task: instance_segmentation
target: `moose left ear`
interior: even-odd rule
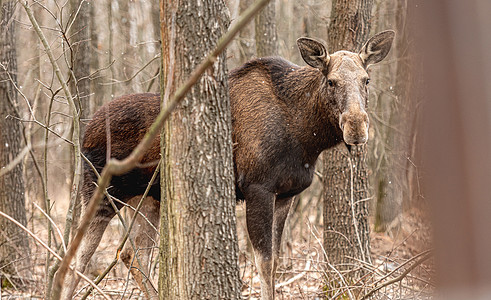
[[[383,60],[387,55],[391,48],[392,44],[395,34],[395,32],[391,30],[387,30],[379,33],[368,40],[361,50],[360,49],[359,55],[363,62],[366,68],[370,65],[377,63]]]

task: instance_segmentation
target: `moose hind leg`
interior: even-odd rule
[[[81,243],[75,257],[75,266],[76,270],[82,273],[84,272],[89,262],[100,242],[106,228],[110,221],[115,215],[114,210],[105,205],[101,205],[90,223],[86,233],[82,239]],[[71,299],[74,292],[79,282],[80,278],[79,276],[75,275],[73,271],[69,269],[65,277],[61,298],[66,300]],[[83,213],[81,219],[85,216]]]
[[[273,227],[273,253],[274,257],[273,274],[273,283],[274,281],[274,276],[279,263],[279,256],[281,248],[282,235],[283,233],[285,222],[288,216],[292,203],[292,197],[289,198],[277,199],[276,198],[274,210]]]
[[[148,299],[158,299],[158,293],[152,284],[149,278],[150,269],[149,265],[151,261],[152,251],[158,244],[156,240],[158,223],[159,223],[159,208],[160,202],[151,197],[146,197],[141,208],[130,233],[130,237],[134,243],[136,250],[136,254],[129,240],[127,241],[121,254],[121,259],[129,270],[140,288],[145,294]],[[135,197],[128,202],[135,208],[142,197]],[[141,216],[144,214],[145,218]]]
[[[254,250],[255,262],[260,276],[261,290],[261,300],[274,300],[273,254],[272,247],[273,215],[275,195],[263,189],[261,186],[255,185],[248,188],[244,193],[246,200],[246,217],[248,233]]]

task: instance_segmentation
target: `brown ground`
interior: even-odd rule
[[[277,276],[277,299],[322,299],[326,285],[326,279],[335,276],[326,264],[321,243],[322,231],[321,222],[320,204],[310,202],[308,207],[301,207],[289,220],[289,228],[285,234],[286,238],[283,247],[283,257]],[[361,290],[365,293],[372,289],[377,279],[379,285],[400,275],[413,261],[416,256],[431,247],[430,228],[424,214],[419,210],[415,209],[405,213],[401,218],[400,230],[396,231],[393,237],[380,233],[371,234],[372,265],[367,267],[368,273],[366,282]],[[430,259],[414,269],[403,281],[381,289],[372,299],[431,299],[433,269]],[[249,251],[245,228],[244,204],[237,206],[238,225],[240,274],[243,282],[242,296],[246,299],[259,299],[259,280]],[[2,299],[43,299],[45,280],[45,250],[32,242],[33,275],[34,282],[28,293],[21,293],[11,288],[1,290]],[[113,299],[143,299],[123,264],[119,262],[101,286]],[[122,227],[115,217],[107,231],[90,267],[90,274],[97,275],[113,260],[122,232]],[[46,240],[46,220],[38,213],[33,213],[28,227],[44,240]],[[57,224],[64,224],[64,209],[57,209],[55,220]],[[336,299],[349,299],[347,289]],[[356,298],[358,289],[349,287],[352,296]],[[394,270],[409,260],[409,262],[398,270]],[[382,277],[392,271],[394,273],[386,278]],[[88,299],[103,299],[99,295]],[[154,275],[154,282],[157,283],[157,279]]]

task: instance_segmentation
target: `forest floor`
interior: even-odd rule
[[[401,218],[400,226],[390,236],[384,233],[371,233],[371,264],[364,264],[365,276],[362,281],[350,284],[337,279],[341,273],[337,271],[333,271],[333,267],[327,264],[322,246],[322,228],[320,224],[319,203],[308,203],[309,209],[301,208],[289,218],[284,238],[281,260],[276,277],[276,295],[278,299],[360,299],[371,290],[392,280],[396,282],[374,293],[370,299],[431,299],[433,272],[432,259],[426,260],[422,263],[414,266],[423,253],[431,247],[431,232],[425,213],[421,210],[415,209],[405,212]],[[253,257],[249,248],[245,224],[245,205],[240,203],[237,207],[237,227],[240,251],[239,255],[240,273],[243,283],[242,295],[244,299],[260,299],[259,277],[253,263]],[[31,265],[33,282],[28,292],[19,292],[12,288],[0,290],[0,299],[43,299],[46,279],[46,251],[32,241]],[[112,299],[144,299],[124,265],[119,261],[100,286]],[[89,266],[89,276],[94,277],[102,272],[114,258],[123,230],[118,220],[114,218],[106,231],[101,243]],[[46,221],[39,213],[31,214],[29,228],[42,239],[46,241]],[[55,211],[55,223],[63,224],[66,210],[62,208]],[[76,299],[80,299],[87,286],[80,283]],[[409,268],[413,268],[402,280],[396,280]],[[101,295],[92,295],[87,299],[102,299]],[[327,288],[337,281],[337,289]],[[154,274],[158,274],[156,270],[158,264],[154,264]],[[154,283],[157,284],[157,276],[153,275]]]

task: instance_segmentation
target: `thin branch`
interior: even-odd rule
[[[67,82],[64,78],[62,73],[45,36],[38,23],[27,1],[19,1],[24,8],[32,25],[42,44],[53,68],[56,76],[64,92],[72,114],[72,121],[73,129],[72,138],[74,153],[74,175],[71,189],[70,202],[70,206],[75,203],[78,193],[82,171],[80,141],[80,130],[79,115],[74,100],[68,87]],[[55,286],[55,294],[53,295],[54,299],[58,299],[62,284]],[[56,17],[55,20],[59,26],[60,30],[62,28],[61,24]],[[62,35],[66,39],[64,31],[61,30]],[[65,267],[65,272],[68,267],[68,263]]]
[[[391,280],[384,282],[380,286],[376,287],[371,290],[360,299],[362,300],[367,299],[377,291],[384,287],[400,281],[406,277],[410,272],[429,258],[433,255],[431,250],[427,250],[415,256],[408,260],[403,264],[396,268],[385,276],[379,280],[374,284],[376,284],[394,273],[405,265],[412,261],[416,260],[416,262],[406,269],[402,274],[395,278]]]
[[[63,236],[60,229],[59,228],[49,215],[37,204],[34,202],[33,201],[34,206],[41,211],[41,212],[48,220],[53,226],[60,237],[63,249],[66,253],[66,247],[65,245]]]
[[[28,234],[35,240],[43,247],[50,252],[53,256],[59,260],[63,259],[53,250],[31,231],[16,220],[10,216],[1,211],[0,212],[0,216],[2,216],[9,220],[18,226]],[[75,268],[70,266],[70,269],[74,270],[76,273],[98,291],[105,299],[110,300],[111,300],[96,284],[80,272],[76,271]]]
[[[101,85],[110,85],[115,84],[126,83],[132,80],[139,74],[148,66],[157,59],[159,59],[160,58],[160,54],[157,54],[151,59],[143,66],[138,70],[130,77],[124,80],[119,81],[121,80],[112,79],[112,82],[108,83],[101,83]]]

